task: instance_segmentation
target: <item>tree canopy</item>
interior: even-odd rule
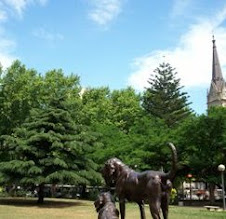
[[[188,107],[189,105],[187,93],[182,91],[182,87],[180,85],[180,79],[176,78],[176,74],[175,69],[171,67],[169,63],[161,63],[154,71],[154,75],[151,75],[151,77],[148,81],[150,87],[146,88],[143,98],[143,102],[142,104],[147,113],[164,120],[168,127],[172,127],[178,124],[182,120],[188,116],[191,112]]]
[[[65,102],[60,99],[53,99],[48,106],[45,106],[41,109],[33,109],[30,113],[29,119],[19,127],[10,135],[3,135],[4,143],[1,152],[10,154],[10,156],[0,162],[1,178],[1,182],[12,182],[20,184],[38,184],[39,186],[48,183],[57,184],[57,183],[86,184],[97,184],[101,180],[100,175],[96,172],[97,164],[93,161],[89,155],[93,152],[96,145],[98,145],[99,134],[90,131],[89,128],[74,122],[70,113],[66,107]],[[39,197],[39,201],[42,202],[43,197]]]
[[[45,183],[55,184],[62,183],[77,185],[103,185],[99,170],[106,160],[113,157],[117,157],[131,167],[138,170],[145,170],[149,169],[158,170],[162,168],[167,171],[170,167],[171,153],[166,144],[170,141],[176,145],[178,151],[179,165],[184,168],[178,171],[178,176],[185,176],[189,171],[199,180],[210,183],[220,183],[216,168],[221,163],[225,164],[226,126],[226,109],[221,107],[214,107],[208,110],[208,114],[195,115],[189,107],[188,97],[180,83],[180,79],[176,77],[176,71],[167,63],[160,64],[148,81],[150,86],[141,94],[130,87],[118,90],[112,90],[108,87],[88,88],[81,88],[79,75],[66,75],[61,69],[55,69],[39,75],[35,69],[27,69],[20,61],[15,61],[6,71],[0,70],[0,184],[8,184],[31,185],[38,184],[41,192]],[[39,192],[39,201],[43,201],[43,193]]]
[[[219,178],[219,173],[217,170],[218,165],[222,163],[226,163],[225,153],[226,151],[226,108],[220,107],[214,107],[209,109],[207,115],[202,115],[198,117],[194,117],[181,127],[180,136],[181,134],[181,140],[180,144],[184,151],[184,155],[188,158],[183,158],[187,160],[187,163],[196,178],[203,181],[211,183],[218,183],[220,179]]]

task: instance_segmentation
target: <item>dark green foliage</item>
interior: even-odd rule
[[[167,145],[171,138],[171,130],[166,126],[162,120],[158,119],[151,118],[144,115],[135,121],[133,126],[130,131],[129,135],[131,140],[132,152],[128,153],[126,158],[126,162],[132,166],[136,166],[140,170],[145,170],[149,169],[158,170],[164,167],[164,170],[168,170],[171,166],[171,154],[168,146]]]
[[[117,157],[132,168],[139,170],[153,169],[158,170],[162,167],[166,172],[171,166],[171,154],[166,142],[172,141],[178,149],[179,166],[183,168],[178,171],[178,176],[185,176],[189,170],[197,179],[212,183],[221,181],[216,167],[221,163],[225,164],[226,144],[226,108],[214,108],[209,110],[208,115],[195,116],[189,108],[188,97],[180,85],[180,80],[176,78],[175,70],[168,64],[163,63],[155,71],[155,75],[150,78],[149,83],[150,87],[145,90],[141,105],[140,96],[131,88],[110,91],[109,87],[93,88],[87,88],[82,95],[79,77],[75,75],[65,76],[62,70],[52,70],[41,76],[34,70],[29,70],[17,60],[11,67],[4,72],[0,69],[1,74],[0,81],[0,181],[4,186],[8,183],[23,184],[39,184],[41,188],[45,183],[88,184],[96,185],[101,183],[99,168],[108,158]]]
[[[176,125],[190,114],[190,110],[188,108],[189,103],[186,101],[188,100],[187,93],[181,91],[183,87],[180,86],[180,79],[176,79],[176,73],[174,69],[168,64],[163,63],[159,65],[159,66],[154,72],[155,74],[150,78],[148,82],[150,86],[145,90],[143,98],[143,106],[147,113],[153,116],[164,120],[168,127],[172,127],[176,126]]]
[[[2,173],[0,178],[2,183],[11,182],[23,184],[37,184],[41,185],[47,183],[85,184],[99,184],[101,179],[100,176],[96,171],[97,166],[90,155],[98,144],[99,134],[90,131],[89,128],[75,123],[72,118],[70,112],[66,107],[65,102],[61,99],[53,99],[48,106],[43,107],[43,109],[33,109],[28,120],[11,135],[2,136],[4,143],[1,149],[1,153],[7,153],[11,156],[0,162],[0,169]]]
[[[113,124],[102,124],[99,123],[95,124],[94,129],[102,134],[101,141],[103,144],[98,146],[94,154],[95,159],[99,164],[104,165],[102,164],[110,158],[115,157],[125,160],[123,159],[130,154],[133,149],[131,144],[131,140],[129,135],[122,131],[120,128]]]
[[[94,155],[95,159],[99,164],[103,165],[104,162],[110,158],[115,157],[121,159],[124,163],[128,165],[134,169],[141,170],[145,170],[149,169],[158,170],[163,167],[165,171],[171,168],[171,155],[170,150],[167,143],[171,140],[171,132],[169,128],[165,125],[163,121],[151,118],[144,115],[139,115],[132,125],[128,133],[123,131],[116,125],[96,124],[95,129],[102,134],[101,141],[104,143],[98,147]]]
[[[197,179],[207,182],[216,184],[216,183],[220,182],[219,172],[217,170],[218,165],[222,163],[225,164],[226,162],[225,154],[226,152],[226,108],[220,107],[214,107],[209,110],[207,115],[200,115],[202,116],[192,118],[191,120],[184,124],[180,131],[181,140],[180,144],[183,150],[183,157],[186,161],[186,165],[190,166],[190,170]]]

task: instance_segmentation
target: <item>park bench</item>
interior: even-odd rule
[[[218,206],[205,206],[203,207],[210,211],[221,211],[222,209]]]

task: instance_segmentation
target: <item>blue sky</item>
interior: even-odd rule
[[[109,0],[0,0],[0,61],[4,67],[9,66],[14,59],[19,59],[29,68],[34,68],[43,73],[54,68],[62,68],[66,74],[74,73],[81,77],[81,83],[83,87],[90,87],[108,86],[112,89],[121,89],[131,85],[138,91],[142,91],[151,73],[163,61],[168,62],[176,69],[181,80],[181,84],[184,85],[192,103],[191,107],[199,114],[206,112],[206,97],[211,78],[212,58],[212,34],[214,33],[224,77],[226,77],[226,1],[220,0]]]

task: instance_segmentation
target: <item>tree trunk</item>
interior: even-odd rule
[[[214,204],[215,202],[215,197],[214,192],[215,188],[215,184],[211,183],[209,185],[209,190],[210,194],[209,198],[210,200],[210,204]]]
[[[51,196],[52,198],[56,196],[56,184],[52,184],[51,189]]]
[[[44,200],[44,184],[43,183],[39,185],[38,188],[38,199],[37,203],[39,204],[43,204]]]
[[[87,198],[86,185],[82,185],[81,196],[82,198],[86,199]]]
[[[11,184],[13,185],[9,188],[9,194],[13,197],[17,196],[16,195],[16,190],[17,186],[15,184]]]

